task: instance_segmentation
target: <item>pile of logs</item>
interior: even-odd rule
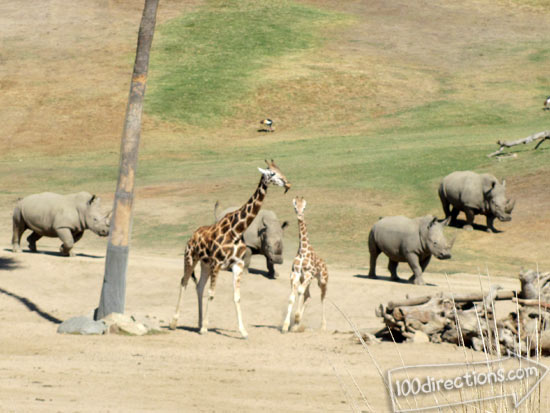
[[[520,354],[550,354],[550,273],[541,274],[531,270],[520,272],[521,290],[516,297],[516,292],[502,290],[499,286],[492,287],[486,295],[478,294],[461,294],[441,293],[382,304],[376,310],[376,315],[384,320],[385,328],[376,333],[376,337],[401,341],[428,341],[436,343],[448,342],[495,354],[507,354],[507,350]],[[495,304],[496,300],[512,300],[516,309],[503,318],[496,319]]]

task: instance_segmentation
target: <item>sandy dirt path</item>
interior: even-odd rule
[[[23,253],[15,255],[4,248],[0,254],[0,321],[1,341],[0,368],[0,411],[28,412],[35,411],[194,411],[347,411],[351,408],[341,387],[346,388],[359,403],[361,399],[346,371],[350,372],[376,411],[389,411],[389,400],[382,381],[371,359],[354,338],[349,325],[331,303],[327,304],[328,330],[320,332],[320,309],[318,288],[312,288],[312,302],[306,310],[305,323],[308,328],[302,333],[281,334],[279,329],[283,319],[289,291],[288,281],[289,259],[281,268],[281,278],[272,281],[259,274],[245,275],[242,286],[242,309],[250,337],[246,342],[239,338],[232,298],[231,273],[221,273],[211,312],[211,332],[205,337],[197,333],[196,295],[191,287],[186,293],[179,329],[162,334],[139,337],[113,335],[97,336],[56,335],[57,322],[73,316],[90,315],[98,303],[104,264],[102,251],[79,255],[69,260],[55,254],[57,240],[45,240],[40,254]],[[377,305],[390,299],[448,289],[444,274],[427,274],[426,279],[432,286],[420,287],[389,282],[384,276],[375,281],[364,278],[366,271],[331,267],[328,295],[359,328],[373,328],[381,326],[373,311]],[[174,309],[182,263],[180,258],[157,258],[131,253],[127,292],[127,314],[158,316],[165,328]],[[406,365],[428,361],[447,362],[464,362],[463,351],[452,345],[382,343],[369,348],[383,371],[401,365],[400,356]],[[478,291],[480,280],[478,276],[459,274],[448,278],[453,291]],[[498,283],[506,288],[519,288],[518,280],[499,278]],[[483,354],[468,352],[468,357],[480,359]],[[262,261],[254,259],[253,267],[262,268]],[[490,280],[482,276],[481,281],[486,289]],[[503,307],[496,312],[509,310]],[[387,274],[381,267],[379,273]]]

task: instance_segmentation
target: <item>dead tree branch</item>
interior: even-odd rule
[[[546,140],[550,140],[550,131],[544,131],[531,135],[525,138],[512,141],[504,141],[498,140],[497,143],[500,146],[498,150],[492,153],[487,155],[487,157],[492,157],[501,154],[504,149],[507,148],[522,144],[527,144],[535,141],[540,140],[537,144],[534,149],[536,149]]]

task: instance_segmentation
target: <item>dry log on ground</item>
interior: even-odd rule
[[[505,291],[494,285],[486,294],[477,293],[459,294],[441,293],[389,302],[387,306],[381,304],[376,310],[376,315],[384,320],[385,328],[375,334],[380,338],[390,338],[399,341],[413,341],[427,338],[432,342],[448,342],[473,348],[477,350],[497,354],[506,354],[506,350],[527,354],[537,351],[541,354],[550,354],[550,310],[550,282],[550,273],[540,274],[530,270],[519,273],[523,289],[517,298],[515,291]],[[512,300],[517,303],[519,311],[512,312],[502,319],[496,319],[494,313],[494,300]]]
[[[504,141],[498,140],[497,143],[500,146],[498,150],[486,156],[491,157],[501,154],[504,149],[514,146],[522,144],[527,144],[535,141],[540,140],[537,144],[534,149],[537,149],[545,140],[550,139],[550,131],[544,131],[531,135],[525,138],[512,141]]]

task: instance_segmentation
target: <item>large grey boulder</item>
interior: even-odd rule
[[[58,326],[57,332],[61,334],[101,335],[105,333],[107,329],[107,325],[101,321],[95,321],[89,317],[83,316],[79,316],[77,317],[73,317],[65,321]]]

